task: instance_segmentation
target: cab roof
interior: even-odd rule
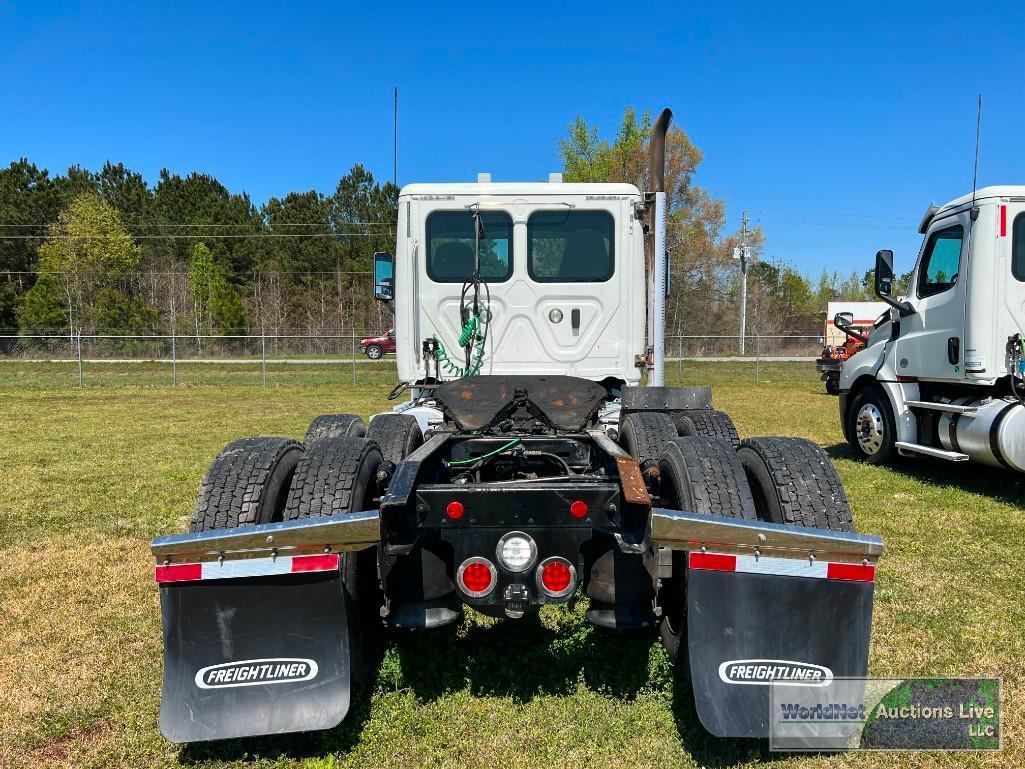
[[[934,202],[926,209],[919,227],[919,232],[924,234],[932,221],[941,213],[949,212],[972,203],[973,198],[977,203],[986,199],[1013,198],[1025,199],[1025,185],[993,185],[976,190],[974,194],[969,192],[938,207]]]
[[[604,195],[640,197],[641,193],[635,185],[621,183],[582,183],[548,182],[486,182],[484,183],[420,183],[405,185],[400,192],[400,198],[432,195],[453,195],[474,197],[497,196],[552,196],[561,197],[577,195]]]

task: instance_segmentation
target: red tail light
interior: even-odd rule
[[[475,557],[468,559],[461,564],[457,572],[457,582],[464,593],[475,598],[483,597],[491,593],[497,583],[497,573],[494,565],[485,558]]]
[[[549,597],[556,598],[565,597],[572,593],[576,585],[576,576],[575,569],[569,561],[558,557],[551,557],[542,562],[537,571],[537,585],[540,591]]]
[[[462,503],[454,500],[448,503],[446,507],[446,513],[450,519],[458,519],[462,517],[464,513],[464,507]]]
[[[589,507],[587,503],[582,500],[574,500],[570,506],[570,512],[572,516],[578,519],[581,519],[587,516],[589,512]]]

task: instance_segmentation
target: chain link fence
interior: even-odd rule
[[[396,380],[393,354],[373,361],[360,351],[360,341],[377,333],[340,333],[308,334],[184,335],[0,334],[0,384],[36,386],[135,384],[148,385],[241,384],[257,385],[325,382],[355,384],[393,384]],[[822,350],[822,335],[747,335],[742,345],[737,335],[670,335],[666,337],[667,376],[681,378],[686,361],[749,364],[755,382],[760,380],[762,362],[813,361]]]

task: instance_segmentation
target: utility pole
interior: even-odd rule
[[[739,342],[739,354],[744,356],[745,350],[746,322],[747,288],[747,279],[748,263],[751,255],[748,243],[748,232],[749,213],[746,208],[742,213],[741,246],[734,248],[734,259],[738,259],[741,272],[741,296]]]

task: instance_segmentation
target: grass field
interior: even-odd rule
[[[877,583],[870,673],[880,676],[1003,676],[1006,749],[1000,754],[873,754],[797,757],[771,755],[762,741],[720,741],[705,735],[694,716],[687,684],[678,680],[654,637],[603,634],[583,622],[583,605],[544,612],[539,623],[494,622],[471,614],[454,637],[438,633],[388,647],[372,690],[358,696],[346,724],[328,733],[183,748],[164,743],[156,728],[161,672],[159,606],[147,544],[151,536],[185,529],[200,480],[213,456],[231,439],[254,434],[302,436],[312,416],[341,409],[368,415],[383,408],[393,374],[370,372],[353,388],[350,370],[315,366],[259,386],[259,373],[204,369],[205,384],[175,388],[107,368],[81,390],[56,377],[77,377],[77,370],[0,366],[0,763],[2,767],[54,765],[150,767],[163,766],[635,766],[920,767],[1025,765],[1025,608],[1021,590],[1025,576],[1025,502],[1020,481],[979,468],[915,462],[893,471],[854,464],[842,442],[833,398],[825,395],[811,364],[762,364],[761,383],[755,386],[750,364],[685,364],[685,384],[713,383],[717,406],[731,412],[743,435],[788,434],[814,438],[831,452],[844,479],[860,530],[883,535],[887,544]]]

